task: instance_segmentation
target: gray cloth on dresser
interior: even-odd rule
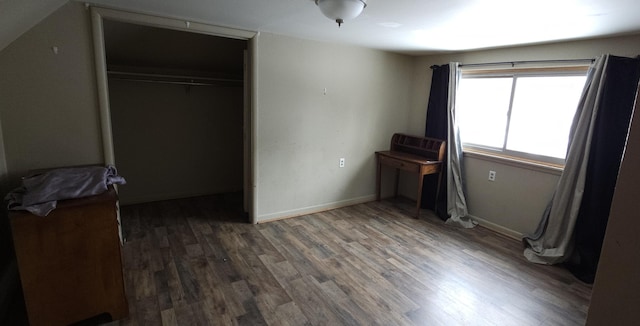
[[[8,203],[8,210],[26,210],[36,215],[45,216],[55,209],[58,200],[81,198],[104,193],[110,184],[126,184],[125,179],[117,174],[117,169],[110,165],[105,167],[99,166],[93,166],[60,168],[30,175],[23,178],[22,186],[9,193],[5,198]]]

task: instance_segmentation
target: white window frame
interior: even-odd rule
[[[517,78],[526,77],[586,76],[589,66],[587,65],[575,65],[577,66],[561,67],[529,68],[495,69],[490,70],[484,69],[480,70],[472,69],[469,70],[461,69],[461,79],[466,78],[496,78],[503,77],[512,78],[512,83],[505,133],[502,148],[492,147],[466,142],[462,142],[463,152],[476,154],[480,156],[487,156],[514,162],[518,162],[538,166],[546,166],[557,169],[563,169],[566,160],[558,158],[507,149],[508,134],[511,121],[511,115],[513,107],[514,95],[516,87]]]

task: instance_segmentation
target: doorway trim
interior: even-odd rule
[[[115,164],[115,160],[109,98],[103,23],[104,19],[155,27],[243,40],[249,41],[247,52],[250,59],[247,61],[249,74],[244,74],[251,79],[245,82],[250,91],[245,93],[244,100],[245,104],[251,107],[244,112],[250,112],[249,119],[244,119],[244,142],[249,142],[248,147],[250,151],[249,155],[244,155],[244,164],[249,166],[250,174],[250,180],[244,180],[243,191],[249,195],[244,197],[250,201],[243,203],[252,223],[256,223],[256,216],[255,176],[256,172],[255,160],[256,156],[254,138],[256,131],[255,117],[256,107],[256,49],[257,38],[259,33],[255,32],[218,26],[181,19],[156,16],[100,7],[90,6],[96,75],[98,92],[99,112],[104,160],[104,164]]]

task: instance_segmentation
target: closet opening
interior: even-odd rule
[[[206,207],[211,203],[241,212],[234,215],[238,222],[249,222],[251,211],[251,124],[250,41],[244,37],[227,37],[205,32],[163,26],[157,20],[166,20],[169,24],[175,20],[140,15],[142,23],[131,21],[130,13],[119,13],[99,8],[93,8],[94,36],[96,24],[100,26],[103,49],[96,49],[97,72],[101,98],[101,114],[105,151],[105,163],[116,165],[119,173],[127,179],[127,184],[119,188],[120,206],[181,200],[195,206]],[[149,18],[156,21],[150,25]],[[122,14],[129,19],[120,19]]]

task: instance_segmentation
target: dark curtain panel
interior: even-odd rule
[[[595,124],[594,138],[591,143],[584,192],[574,231],[575,246],[570,259],[566,262],[567,266],[576,277],[587,283],[593,283],[608,220],[612,200],[622,157],[624,150],[640,75],[640,59],[627,58],[610,56],[604,90]]]
[[[428,104],[425,133],[425,137],[447,140],[448,112],[448,107],[449,65],[443,65],[441,66],[432,66],[431,68],[433,73]],[[433,174],[424,176],[422,199],[422,208],[434,209],[437,184],[437,174]],[[446,177],[447,173],[446,164],[443,164],[442,178],[436,214],[445,221],[448,217],[447,210],[447,184]]]

